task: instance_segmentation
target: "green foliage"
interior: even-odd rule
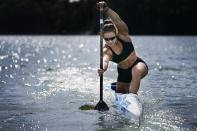
[[[97,34],[99,27],[99,11],[95,9],[95,4],[99,0],[82,0],[78,2],[69,3],[69,0],[0,0],[0,33],[3,34],[85,34]],[[193,34],[197,34],[196,25],[197,21],[195,18],[196,14],[196,10],[197,0],[112,0],[106,0],[109,6],[119,14],[122,19],[126,22],[129,28],[131,34]]]

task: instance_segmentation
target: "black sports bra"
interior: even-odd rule
[[[116,63],[118,63],[124,60],[134,51],[134,47],[132,43],[133,42],[125,42],[118,37],[117,38],[121,43],[123,47],[123,48],[122,52],[118,55],[113,51],[111,47],[108,46],[111,51],[112,51],[112,56],[113,54],[112,58],[112,61]]]

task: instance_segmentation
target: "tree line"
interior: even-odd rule
[[[78,2],[69,2],[69,0],[0,0],[0,34],[97,34],[99,29],[99,11],[96,9],[95,4],[99,0],[81,0]],[[197,35],[196,14],[197,0],[107,0],[108,6],[118,13],[122,19],[126,22],[129,28],[130,34],[143,35]]]

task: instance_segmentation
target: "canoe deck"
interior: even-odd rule
[[[142,114],[142,105],[141,101],[138,96],[139,95],[131,93],[127,94],[118,93],[114,92],[116,91],[116,87],[117,87],[116,83],[111,83],[110,87],[110,91],[115,102],[117,108],[121,113],[123,116],[129,119],[135,123],[139,123],[141,114]]]

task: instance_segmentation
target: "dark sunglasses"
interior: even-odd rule
[[[114,37],[108,38],[104,38],[105,41],[110,41],[111,39],[111,41],[115,39],[116,37],[115,35]]]

